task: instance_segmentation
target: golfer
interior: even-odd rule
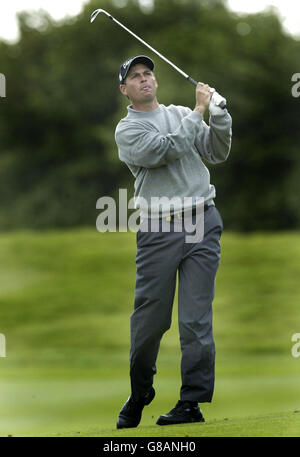
[[[120,90],[130,101],[127,116],[118,123],[115,134],[119,157],[129,168],[135,179],[135,195],[136,207],[140,209],[141,224],[137,234],[136,275],[134,308],[130,321],[131,340],[130,361],[131,394],[119,413],[117,421],[117,428],[137,427],[140,422],[144,406],[150,404],[154,397],[153,378],[156,371],[156,361],[162,335],[170,328],[177,273],[179,277],[178,290],[178,315],[181,350],[181,384],[179,400],[170,412],[159,417],[156,424],[165,425],[205,421],[198,403],[211,402],[214,388],[215,347],[212,326],[212,304],[214,296],[216,275],[220,259],[220,239],[223,228],[222,219],[214,204],[215,188],[210,182],[210,174],[203,161],[214,164],[226,161],[231,145],[231,117],[226,109],[222,109],[213,102],[209,85],[199,82],[196,88],[196,102],[194,110],[181,106],[159,104],[156,95],[158,86],[154,73],[154,63],[148,56],[138,56],[129,59],[121,65],[119,74]],[[199,241],[188,243],[185,222],[189,219],[197,224],[197,211],[202,206],[203,235]],[[167,197],[166,201],[175,198],[171,214],[169,206],[153,206],[153,197]],[[203,115],[208,108],[210,113],[209,126],[204,122]],[[188,206],[179,205],[186,197],[190,197]],[[163,230],[165,221],[169,221],[170,231]],[[152,220],[156,221],[156,230],[151,230]]]

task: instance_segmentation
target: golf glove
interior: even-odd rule
[[[224,111],[219,105],[223,102],[225,102],[226,105],[226,99],[219,94],[213,87],[211,90],[212,91],[213,91],[209,106],[209,111],[211,115],[216,115],[224,113]]]

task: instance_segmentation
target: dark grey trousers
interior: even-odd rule
[[[178,292],[178,314],[180,341],[182,354],[181,365],[181,380],[180,399],[202,402],[210,402],[213,396],[215,372],[215,347],[212,326],[212,303],[214,296],[216,275],[220,259],[220,239],[223,228],[221,216],[215,206],[211,206],[204,214],[204,236],[202,241],[194,243],[186,243],[187,233],[184,228],[179,232],[174,231],[174,225],[184,223],[179,220],[170,223],[171,233],[163,232],[161,225],[158,233],[138,231],[137,235],[136,276],[134,309],[130,320],[131,328],[130,373],[132,394],[134,398],[138,398],[150,390],[156,370],[156,361],[162,335],[170,328],[173,302],[176,285],[177,270],[179,275]]]

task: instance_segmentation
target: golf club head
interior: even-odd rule
[[[98,9],[96,10],[91,14],[91,18],[90,22],[92,23],[96,18],[99,15],[97,14],[103,13],[107,15],[109,17],[111,17],[111,15],[104,10],[102,9]]]

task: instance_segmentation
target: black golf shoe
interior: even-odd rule
[[[149,405],[155,396],[155,391],[153,386],[150,391],[143,397],[136,401],[130,396],[122,408],[119,414],[117,421],[117,429],[124,428],[130,428],[137,427],[139,424],[141,419],[144,406]]]
[[[205,421],[197,401],[183,401],[179,400],[176,405],[168,414],[162,415],[158,418],[156,425],[169,425],[185,423],[199,422],[203,422]]]

